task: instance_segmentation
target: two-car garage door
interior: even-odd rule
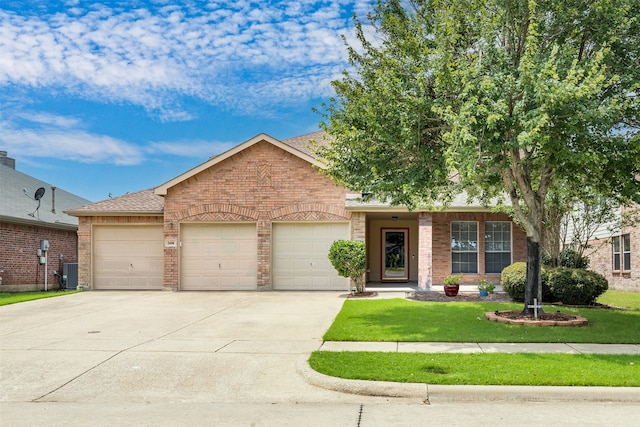
[[[181,229],[181,290],[257,290],[257,258],[258,248],[256,223],[194,223],[183,225]],[[272,230],[272,287],[277,290],[348,290],[348,279],[339,276],[328,259],[328,252],[331,245],[336,239],[348,239],[349,233],[348,223],[274,223]]]

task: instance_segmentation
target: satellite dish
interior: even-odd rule
[[[45,193],[45,188],[41,187],[37,189],[34,195],[34,199],[38,201],[42,198]]]

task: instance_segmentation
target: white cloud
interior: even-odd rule
[[[94,101],[131,103],[142,106],[165,120],[186,120],[191,114],[183,111],[177,101],[185,95],[216,105],[246,112],[260,111],[266,105],[289,104],[297,99],[302,101],[324,96],[330,91],[329,80],[336,75],[336,69],[345,67],[346,55],[340,34],[352,33],[351,10],[362,10],[366,2],[310,1],[261,3],[259,7],[246,1],[238,1],[223,5],[212,3],[197,10],[193,7],[172,5],[124,10],[98,5],[81,8],[84,4],[73,1],[74,8],[57,14],[22,15],[0,9],[0,86],[23,85],[62,91]]]
[[[207,158],[219,154],[228,150],[237,144],[237,142],[223,142],[215,141],[193,140],[187,140],[183,141],[159,142],[152,142],[146,147],[145,151],[152,155],[168,155],[184,157]]]
[[[53,125],[57,127],[64,128],[70,128],[75,126],[79,124],[79,120],[73,117],[62,116],[58,115],[40,112],[18,112],[14,115],[18,118],[22,119],[27,120],[34,123],[48,125]]]
[[[2,133],[0,139],[3,149],[18,157],[23,156],[35,158],[53,158],[76,161],[83,163],[109,163],[119,165],[132,165],[139,164],[143,158],[143,154],[138,147],[119,139],[103,135],[94,134],[80,130],[76,130],[55,126],[46,126],[34,129],[17,128],[10,122],[0,122]],[[32,118],[38,116],[33,114]]]

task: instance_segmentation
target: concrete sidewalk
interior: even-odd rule
[[[455,353],[556,353],[579,354],[625,354],[640,355],[640,344],[602,344],[580,343],[462,343],[440,342],[355,342],[351,341],[339,342],[332,341],[323,343],[319,350],[336,352],[345,351],[405,352],[434,353],[450,352]]]

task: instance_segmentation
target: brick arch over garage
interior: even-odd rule
[[[269,217],[271,221],[325,221],[348,220],[351,218],[351,213],[340,207],[318,203],[303,203],[275,209],[271,211]]]
[[[259,213],[255,210],[250,208],[227,204],[205,204],[176,212],[175,220],[180,221],[257,221],[259,217]]]

